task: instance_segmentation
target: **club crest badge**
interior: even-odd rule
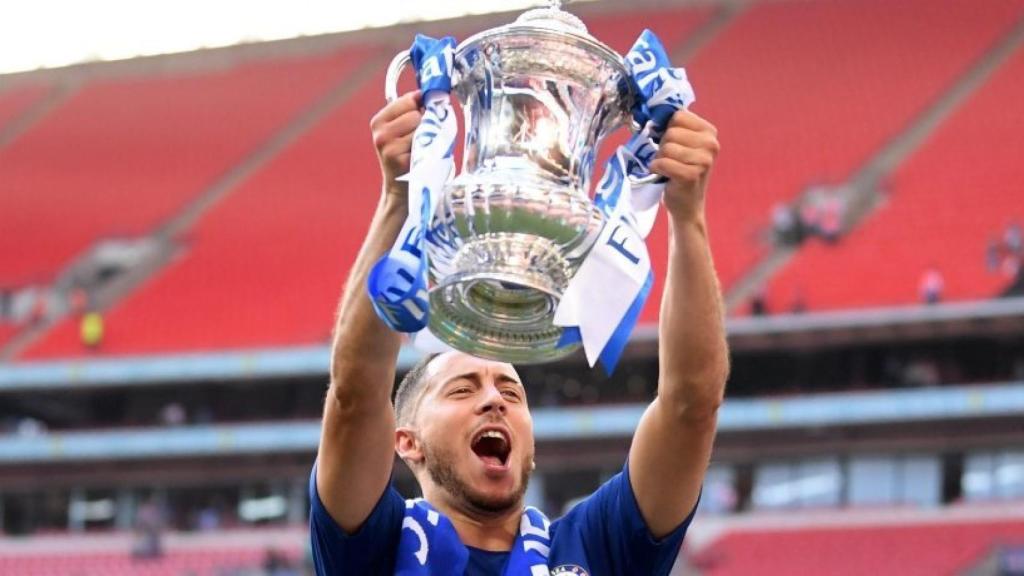
[[[589,576],[588,572],[583,568],[577,565],[562,565],[552,569],[551,576]]]

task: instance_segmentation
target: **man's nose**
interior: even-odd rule
[[[484,388],[482,398],[478,408],[481,414],[491,411],[496,411],[502,414],[506,413],[507,407],[505,399],[500,390],[492,386],[488,386]]]

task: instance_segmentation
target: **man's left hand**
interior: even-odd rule
[[[664,203],[672,218],[703,219],[705,193],[712,166],[720,150],[716,127],[690,110],[680,110],[673,115],[666,131],[661,140],[658,153],[650,168],[653,172],[669,178],[664,193]]]

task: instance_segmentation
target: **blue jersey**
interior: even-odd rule
[[[599,576],[667,576],[671,570],[692,517],[693,512],[667,537],[657,540],[651,534],[641,515],[629,480],[628,465],[591,495],[550,526],[551,545],[548,560],[552,575]],[[324,507],[317,493],[314,468],[310,481],[311,509],[310,527],[314,562],[318,576],[392,576],[396,557],[406,502],[393,487],[388,487],[363,525],[354,534],[347,534],[336,524]],[[470,557],[464,576],[502,576],[509,552],[491,552],[468,547]]]

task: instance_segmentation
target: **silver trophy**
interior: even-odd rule
[[[555,310],[569,283],[593,245],[606,220],[591,198],[591,178],[599,145],[606,136],[625,123],[638,130],[629,112],[636,97],[621,56],[591,36],[580,19],[560,9],[559,1],[547,7],[526,12],[513,23],[478,33],[459,44],[454,56],[453,89],[464,109],[464,151],[462,173],[445,186],[431,226],[432,242],[427,243],[430,331],[444,343],[476,356],[509,362],[532,363],[551,361],[573,352],[580,344],[559,345],[564,330],[552,323]],[[393,58],[386,77],[386,97],[396,99],[398,76],[411,59],[407,50]],[[634,186],[648,182],[657,176],[633,179]]]

